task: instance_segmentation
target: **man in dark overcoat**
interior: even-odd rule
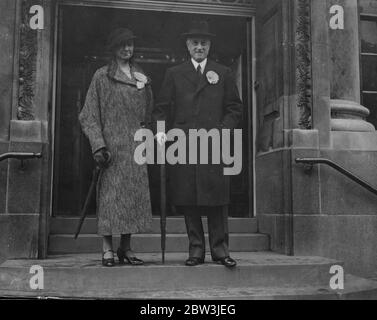
[[[204,21],[193,21],[189,31],[182,35],[185,39],[191,59],[180,65],[168,69],[159,95],[153,111],[153,122],[165,121],[167,129],[180,129],[184,131],[188,140],[189,129],[203,129],[207,130],[218,129],[221,135],[221,129],[233,129],[237,127],[242,117],[243,107],[231,69],[215,62],[207,58],[214,34],[210,33],[208,23]],[[205,253],[205,240],[202,223],[201,216],[206,215],[208,219],[209,238],[212,260],[229,267],[236,267],[236,262],[229,256],[228,245],[228,224],[227,207],[230,201],[230,185],[229,176],[224,175],[223,164],[199,164],[189,164],[189,153],[185,164],[168,165],[169,186],[168,190],[172,205],[176,206],[178,212],[184,215],[187,232],[189,239],[189,257],[186,261],[186,265],[193,266],[204,263]],[[165,133],[157,131],[156,138],[160,144],[166,143],[167,137]],[[212,151],[210,142],[208,150]],[[210,152],[208,160],[212,161]]]

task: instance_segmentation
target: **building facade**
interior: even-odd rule
[[[134,0],[109,1],[105,0],[0,0],[0,84],[0,153],[15,151],[43,153],[43,158],[25,161],[22,165],[15,159],[0,162],[0,249],[3,256],[11,258],[46,258],[51,250],[51,232],[63,217],[77,218],[90,181],[91,165],[88,146],[80,131],[77,119],[92,74],[105,60],[102,49],[107,34],[113,28],[127,24],[140,36],[135,56],[152,77],[155,91],[159,89],[165,69],[186,59],[182,45],[177,38],[191,18],[201,17],[209,20],[218,37],[212,52],[213,58],[231,67],[235,72],[240,93],[245,105],[243,125],[243,172],[233,179],[230,215],[239,218],[254,217],[258,223],[258,232],[270,236],[270,250],[289,255],[323,256],[344,261],[347,272],[364,276],[374,276],[377,270],[377,196],[327,165],[306,166],[296,162],[297,158],[326,158],[340,165],[372,185],[377,186],[377,136],[375,129],[377,122],[377,0],[188,0],[184,1]],[[158,183],[151,182],[151,190],[154,206],[158,209]],[[150,167],[150,177],[158,177],[158,169]]]

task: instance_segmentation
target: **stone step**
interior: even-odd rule
[[[132,291],[125,288],[96,291],[83,290],[81,291],[64,291],[48,290],[38,291],[14,290],[0,289],[0,298],[50,299],[131,299],[148,300],[165,299],[182,300],[182,304],[189,300],[214,300],[218,301],[225,300],[314,300],[377,300],[377,281],[374,281],[350,275],[345,275],[347,286],[345,290],[332,290],[326,286],[307,286],[291,288],[289,287],[243,287],[237,288],[221,287],[201,289],[171,290],[163,290],[153,289]]]
[[[72,234],[62,234],[58,235],[49,235],[49,254],[56,254],[79,253],[95,253],[100,252],[102,245],[102,238],[95,234],[82,234],[75,240]],[[269,238],[267,235],[254,233],[230,233],[229,246],[231,252],[248,252],[265,251],[269,250]],[[157,253],[161,251],[161,238],[159,234],[138,234],[132,236],[132,247],[135,252],[155,252]],[[186,252],[188,249],[188,239],[186,234],[167,234],[166,241],[166,252]],[[115,249],[119,241],[119,237],[114,237],[113,242]],[[206,233],[206,248],[209,249],[208,236]]]
[[[228,299],[233,295],[251,298],[259,292],[263,297],[267,291],[271,294],[279,288],[282,295],[289,287],[291,292],[300,288],[322,288],[323,292],[329,293],[330,267],[335,264],[342,265],[340,261],[318,257],[290,257],[270,252],[261,252],[255,253],[232,253],[233,258],[239,263],[235,269],[228,269],[209,260],[211,256],[207,255],[205,264],[194,267],[184,266],[184,261],[187,257],[186,253],[168,253],[166,257],[166,264],[162,266],[160,254],[153,253],[139,254],[140,258],[144,259],[146,265],[136,267],[128,265],[122,266],[117,264],[114,268],[101,267],[100,254],[65,255],[51,256],[45,260],[9,260],[0,265],[0,289],[3,295],[7,293],[11,295],[17,293],[26,295],[82,297],[131,298],[137,297],[172,298],[182,297],[189,298],[213,297],[217,299],[216,292]],[[44,276],[44,289],[37,292],[30,289],[29,283],[31,276],[30,267],[34,265],[38,265],[43,268]],[[202,291],[202,296],[190,296],[190,293]]]
[[[77,227],[79,218],[75,217],[74,218],[68,217],[51,217],[50,234],[75,234]],[[229,218],[229,232],[234,233],[257,233],[257,218]],[[186,233],[185,223],[183,217],[167,217],[167,233]],[[87,217],[85,220],[81,230],[81,234],[93,234],[97,233],[97,225],[96,218],[92,217]],[[154,216],[153,220],[151,233],[160,233],[160,219]],[[206,233],[208,229],[207,224],[207,219],[203,216],[203,226]]]

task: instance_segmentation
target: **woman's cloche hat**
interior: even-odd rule
[[[107,47],[110,51],[115,48],[123,44],[129,40],[137,38],[130,29],[124,28],[120,28],[113,30],[110,34],[107,39]]]

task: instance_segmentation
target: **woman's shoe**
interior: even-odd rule
[[[144,261],[133,256],[134,257],[131,257],[127,256],[126,251],[121,249],[122,248],[118,248],[117,253],[117,254],[119,261],[120,264],[125,264],[125,260],[127,260],[128,263],[132,265],[143,265],[144,263]]]
[[[112,250],[108,250],[104,252],[103,251],[102,261],[102,265],[106,267],[113,267],[115,265],[115,261],[114,258],[104,258],[104,255],[108,252],[110,252],[114,254],[114,251]]]

